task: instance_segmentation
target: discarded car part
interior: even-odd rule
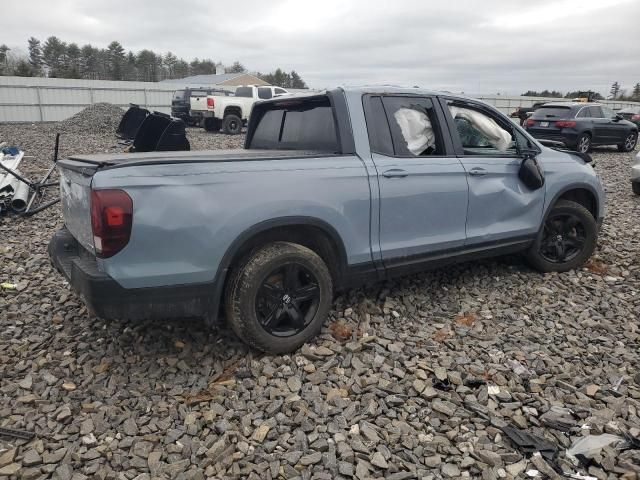
[[[523,453],[532,454],[538,452],[546,459],[552,462],[558,451],[558,449],[556,445],[547,439],[520,429],[511,425],[508,425],[502,428],[503,431],[509,438]]]
[[[11,209],[17,213],[21,213],[26,210],[29,197],[30,190],[29,185],[23,182],[18,182],[18,186],[15,191],[11,200]]]
[[[183,121],[159,112],[153,112],[145,118],[137,133],[133,142],[133,151],[138,152],[165,151],[186,151],[190,150],[190,145],[186,136],[185,125]]]
[[[0,436],[14,438],[29,440],[35,437],[35,433],[24,430],[20,430],[11,428],[4,427],[0,427]]]
[[[566,452],[567,455],[571,457],[576,457],[579,455],[589,456],[597,453],[605,447],[616,442],[625,442],[625,438],[616,435],[608,434],[602,434],[600,435],[589,435],[582,437],[571,446]]]
[[[149,110],[142,108],[135,104],[130,104],[129,109],[124,114],[116,131],[116,136],[126,140],[133,140],[138,132],[146,117],[150,114]]]

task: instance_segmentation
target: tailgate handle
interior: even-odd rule
[[[400,169],[392,169],[385,171],[382,175],[386,178],[403,178],[407,176],[408,172],[404,170]]]

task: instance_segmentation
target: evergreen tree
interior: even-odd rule
[[[50,36],[45,42],[43,49],[43,61],[49,69],[48,76],[51,77],[57,77],[62,75],[65,65],[66,45],[55,36]]]
[[[33,73],[38,76],[42,74],[42,63],[43,65],[41,42],[37,39],[31,36],[28,40],[29,62],[31,66]]]
[[[81,51],[76,43],[72,43],[67,46],[66,50],[65,59],[65,65],[64,70],[61,75],[67,78],[74,78],[76,79],[81,78]]]
[[[246,72],[246,68],[239,61],[235,61],[232,65],[232,66],[225,69],[226,73],[242,73]],[[214,74],[215,72],[215,65],[214,67]]]
[[[617,98],[621,88],[618,82],[616,80],[612,85],[610,91],[611,98],[615,100]]]
[[[8,63],[8,57],[7,53],[10,49],[7,45],[3,44],[1,45],[0,46],[0,74],[4,75],[8,75],[9,66]]]
[[[308,88],[306,84],[296,71],[292,70],[290,74],[291,78],[291,83],[290,88],[300,89],[304,89]]]
[[[34,76],[33,68],[29,62],[21,58],[16,65],[13,75],[23,77],[30,77]]]
[[[119,42],[113,41],[108,46],[106,51],[108,64],[108,73],[111,80],[123,80],[123,75],[125,59],[125,50]]]
[[[639,82],[637,83],[636,83],[633,89],[632,96],[635,101],[640,101],[640,82]]]

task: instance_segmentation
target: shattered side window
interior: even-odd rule
[[[389,126],[391,130],[395,156],[416,156],[443,155],[443,149],[432,103],[426,98],[407,96],[386,96],[383,100]]]
[[[517,146],[513,134],[513,130],[509,131],[502,126],[487,114],[476,109],[463,107],[458,104],[449,103],[449,110],[453,118],[465,154],[470,155],[517,155]]]

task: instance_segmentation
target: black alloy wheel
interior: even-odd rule
[[[320,290],[317,279],[312,272],[300,263],[292,262],[282,266],[267,274],[263,279],[256,296],[256,318],[267,333],[279,337],[287,337],[295,335],[303,331],[313,319],[318,309],[320,298]]]
[[[582,251],[586,242],[587,232],[579,217],[571,213],[552,213],[545,223],[543,236],[540,245],[540,253],[543,258],[552,263],[564,263],[569,262],[578,256]]]

